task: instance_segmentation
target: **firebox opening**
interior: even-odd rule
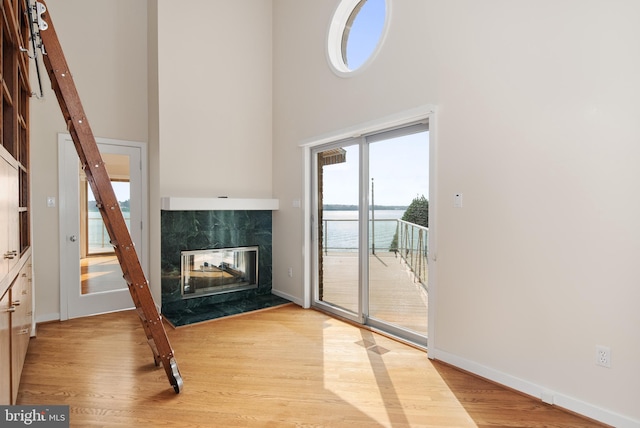
[[[258,286],[258,246],[246,247],[227,248],[185,251],[181,251],[181,293],[183,299],[191,298],[255,288]]]

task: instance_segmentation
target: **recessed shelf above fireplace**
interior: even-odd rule
[[[248,199],[220,197],[216,198],[197,198],[175,197],[163,197],[161,200],[161,209],[167,211],[204,211],[227,210],[264,210],[271,211],[279,209],[279,199]]]

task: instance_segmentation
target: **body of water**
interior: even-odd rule
[[[324,219],[323,223],[325,240],[324,245],[327,250],[356,251],[358,247],[359,234],[358,231],[358,211],[339,211],[325,210],[323,213]],[[374,223],[370,222],[369,233],[369,242],[371,247],[372,235],[375,237],[375,249],[381,251],[388,251],[397,229],[397,224],[396,220],[401,218],[406,210],[377,210],[373,213],[374,217]]]
[[[113,248],[110,243],[110,238],[103,221],[100,212],[96,211],[88,211],[88,227],[89,249],[90,254],[95,253],[112,252]],[[123,215],[126,225],[130,230],[130,212],[126,211]]]

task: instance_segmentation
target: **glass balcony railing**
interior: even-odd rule
[[[417,282],[427,283],[428,228],[412,223],[398,219],[377,219],[370,220],[369,235],[369,253],[374,254],[382,252],[393,252],[402,259],[414,274]],[[354,252],[358,251],[359,236],[357,219],[323,219],[323,251],[326,256],[331,252]]]
[[[428,228],[423,226],[401,220],[398,220],[398,228],[397,251],[400,256],[406,263],[415,275],[417,281],[426,284],[427,280],[428,266]]]

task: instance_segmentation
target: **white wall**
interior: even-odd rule
[[[186,3],[167,0],[158,0],[158,42],[160,189],[161,196],[268,198],[272,196],[271,160],[272,152],[272,129],[271,2],[246,0],[197,0]]]
[[[499,0],[407,0],[392,2],[392,22],[386,43],[374,64],[358,77],[343,80],[332,73],[326,63],[324,49],[329,20],[338,1],[310,2],[274,0],[274,196],[281,199],[281,209],[274,215],[274,290],[302,300],[302,254],[303,212],[290,202],[303,196],[301,141],[425,104],[438,105],[438,199],[433,206],[438,216],[438,274],[435,337],[430,337],[430,354],[537,395],[545,390],[558,404],[623,427],[640,425],[640,369],[638,261],[640,257],[640,189],[639,100],[640,50],[636,49],[640,31],[635,18],[640,12],[640,3],[630,0],[544,1],[528,3]],[[595,346],[600,344],[612,347],[612,368],[595,366]],[[453,193],[464,193],[464,208],[453,209]],[[285,272],[290,265],[297,274],[290,279]]]
[[[303,171],[300,141],[424,104],[438,105],[438,195],[438,295],[435,337],[430,338],[431,354],[532,391],[546,389],[558,403],[622,425],[638,425],[640,392],[639,289],[635,267],[640,255],[640,214],[638,165],[640,160],[638,112],[640,61],[638,16],[640,4],[633,0],[545,0],[529,4],[504,0],[405,0],[393,2],[393,18],[388,39],[376,62],[357,78],[341,79],[328,70],[324,53],[327,25],[338,0],[317,1],[279,0],[270,1],[197,1],[186,4],[164,0],[136,0],[48,0],[51,13],[96,136],[149,142],[152,242],[159,243],[158,196],[278,197],[282,208],[274,214],[274,289],[295,298],[302,299],[303,211],[291,205],[303,195]],[[46,196],[57,195],[56,133],[67,131],[45,75],[46,99],[32,102],[33,238],[38,318],[58,312],[58,210],[46,208]],[[594,366],[595,344],[610,345],[614,357],[611,370]],[[158,262],[152,255],[151,287],[156,297],[159,291]],[[454,192],[464,192],[464,208],[455,210],[450,202]],[[151,23],[151,49],[147,58],[147,12]],[[147,60],[159,66],[147,72]],[[294,269],[293,279],[286,275],[289,265]]]
[[[48,0],[47,5],[89,121],[96,137],[100,137],[147,142],[147,17],[146,0]],[[58,319],[60,306],[59,281],[58,208],[47,208],[46,201],[47,196],[58,196],[57,146],[57,133],[68,132],[46,72],[42,66],[41,72],[45,94],[44,99],[31,98],[31,150],[33,246],[37,320]],[[37,91],[37,83],[31,89]]]
[[[159,91],[158,68],[158,0],[147,0],[148,48],[147,57],[148,63],[148,101],[149,171],[149,275],[148,279],[152,294],[157,305],[161,306],[161,260],[160,189],[159,185],[160,175],[159,118]]]

